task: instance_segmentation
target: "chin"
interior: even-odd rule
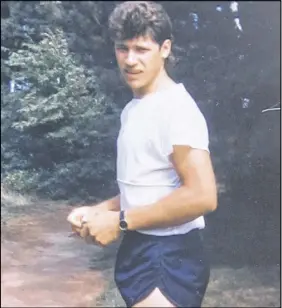
[[[134,81],[128,81],[126,82],[128,86],[129,87],[133,90],[136,90],[144,88],[145,85],[144,84],[137,80],[132,80]]]

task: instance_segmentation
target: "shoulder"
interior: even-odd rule
[[[180,84],[178,90],[177,88],[174,95],[174,99],[171,101],[170,108],[171,115],[174,115],[175,118],[180,120],[181,119],[189,119],[195,121],[204,121],[205,123],[205,118],[203,114],[198,105],[193,97],[189,92],[184,86],[183,84]]]
[[[133,104],[133,100],[132,100],[128,102],[122,110],[120,116],[121,123],[123,123],[125,118],[126,118],[129,111]]]

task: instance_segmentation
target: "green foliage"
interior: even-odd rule
[[[27,171],[23,172],[22,167],[7,175],[4,181],[18,190],[33,190],[44,193],[48,193],[54,197],[66,197],[71,191],[74,195],[79,195],[83,188],[81,181],[95,182],[96,175],[114,169],[113,166],[99,157],[101,143],[108,143],[112,134],[111,126],[114,122],[111,115],[106,115],[106,111],[115,109],[107,96],[99,90],[99,79],[92,70],[86,69],[75,61],[73,56],[68,50],[68,46],[62,31],[57,30],[55,33],[49,32],[42,35],[44,39],[36,45],[31,39],[29,43],[23,43],[21,49],[12,53],[6,63],[12,72],[11,77],[14,82],[25,87],[15,93],[6,96],[2,105],[6,107],[3,116],[11,118],[8,124],[12,127],[3,127],[2,132],[3,139],[7,141],[8,130],[12,130],[17,140],[12,149],[5,148],[3,152],[4,160],[9,160],[9,166],[14,158],[13,154],[10,161],[11,151],[18,152],[26,162]],[[104,125],[104,132],[100,129],[102,121]],[[93,171],[99,169],[98,173]]]
[[[38,183],[39,179],[39,174],[35,172],[37,171],[31,170],[14,170],[10,172],[9,172],[5,178],[4,182],[12,191],[21,192],[30,192],[34,190],[35,184],[36,183]]]
[[[80,197],[84,199],[111,195],[110,190],[115,189],[115,141],[119,126],[119,111],[132,96],[120,79],[112,48],[107,37],[107,18],[117,1],[6,1],[10,14],[1,15],[1,182],[23,193],[34,192],[54,198]],[[254,147],[253,139],[261,141],[260,130],[265,131],[265,114],[261,115],[261,110],[277,104],[280,98],[279,57],[279,12],[277,3],[270,4],[247,2],[240,3],[238,15],[244,31],[235,30],[234,17],[228,2],[220,4],[222,11],[217,11],[215,3],[189,1],[185,2],[161,1],[172,19],[175,39],[173,51],[178,63],[171,73],[176,81],[183,82],[207,117],[210,132],[212,153],[227,153],[214,158],[218,176],[225,176],[228,167],[240,166],[240,175],[251,171],[250,165],[262,151],[261,145]],[[194,27],[193,16],[198,13],[198,29]],[[249,99],[249,108],[242,108],[244,98]],[[15,92],[10,92],[10,82],[15,82]],[[233,170],[230,174],[239,174]]]
[[[18,99],[22,100],[22,108],[18,110],[21,119],[13,125],[20,130],[29,129],[31,135],[34,135],[39,127],[49,127],[43,133],[49,134],[54,126],[71,122],[79,125],[79,119],[82,117],[89,122],[91,119],[94,124],[94,119],[103,113],[106,107],[104,94],[100,93],[97,83],[97,78],[91,71],[87,71],[82,67],[77,65],[73,59],[72,55],[68,53],[67,44],[62,32],[57,31],[56,35],[48,34],[44,34],[44,38],[39,44],[27,43],[22,44],[26,48],[13,53],[7,62],[11,68],[15,68],[18,70],[13,72],[12,78],[18,83],[26,84],[28,89],[20,92]],[[79,127],[69,127],[69,129],[63,130],[56,137],[63,138],[74,133],[76,128],[79,134]]]

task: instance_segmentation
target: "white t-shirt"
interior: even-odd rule
[[[135,207],[151,204],[166,196],[181,185],[180,180],[169,158],[173,150],[173,145],[188,145],[192,147],[209,151],[209,144],[208,131],[205,119],[198,106],[182,84],[176,84],[165,90],[150,94],[141,99],[133,99],[126,105],[121,114],[121,126],[117,142],[117,180],[120,191],[121,210],[126,210]],[[173,227],[147,230],[136,230],[142,233],[162,236],[167,235],[186,233],[193,229],[197,228],[201,229],[205,227],[204,217],[201,216],[190,222]]]

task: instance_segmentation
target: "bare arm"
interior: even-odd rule
[[[108,199],[102,202],[97,205],[93,205],[96,207],[97,207],[102,210],[115,211],[119,211],[120,209],[120,195],[118,195],[110,199]]]
[[[129,230],[143,229],[160,228],[179,225],[192,220],[207,213],[215,210],[217,206],[217,195],[215,178],[209,153],[207,151],[194,149],[187,146],[174,146],[171,159],[178,174],[182,182],[182,186],[157,202],[152,204],[130,209],[125,212]]]

